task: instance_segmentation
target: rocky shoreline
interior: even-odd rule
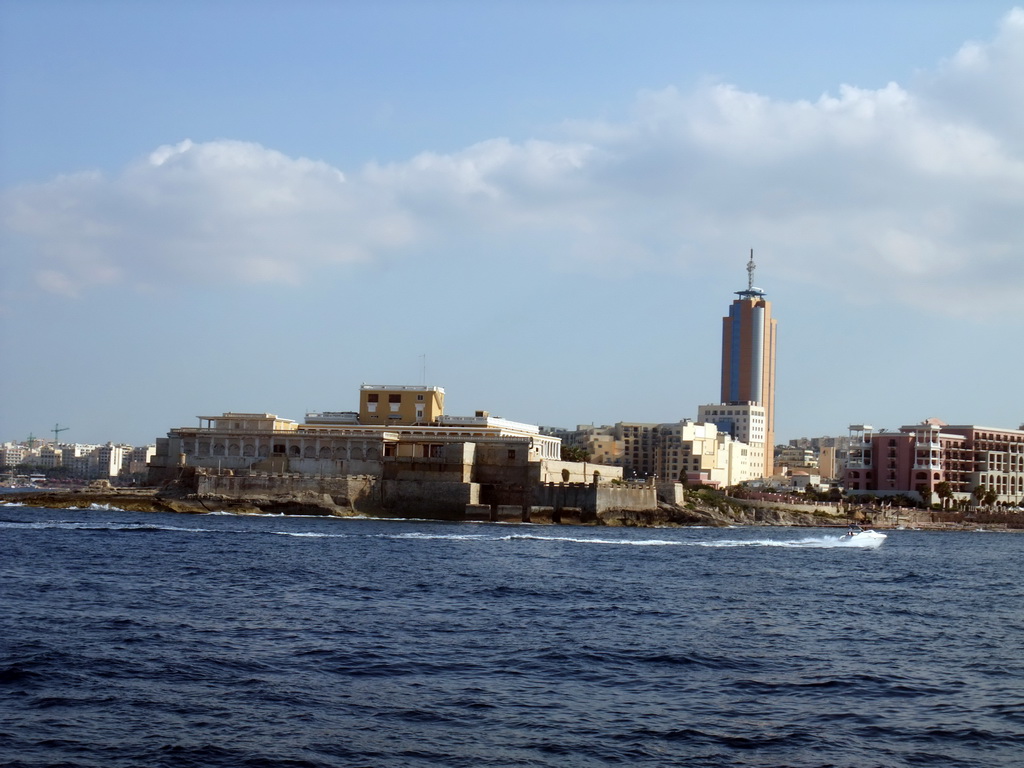
[[[656,510],[608,510],[596,515],[571,518],[560,523],[630,527],[718,526],[845,527],[850,521],[880,529],[913,528],[936,530],[961,530],[982,527],[992,530],[1015,530],[1024,526],[1003,522],[980,523],[975,517],[965,515],[959,520],[925,510],[886,510],[851,508],[840,514],[823,510],[812,513],[776,506],[739,505],[722,494],[711,500],[692,500],[683,505],[659,504]],[[126,489],[89,487],[84,489],[36,490],[4,494],[0,500],[30,506],[56,508],[108,507],[140,512],[260,514],[307,515],[342,517],[384,517],[402,519],[401,515],[381,509],[366,510],[338,505],[329,495],[312,493],[238,498],[202,496],[165,489]],[[539,515],[530,522],[559,524],[548,516]],[[462,518],[438,518],[457,521]]]

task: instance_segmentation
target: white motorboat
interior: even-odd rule
[[[856,525],[851,525],[847,532],[842,535],[840,539],[841,543],[848,546],[875,547],[880,546],[887,537],[887,535],[870,529],[865,530]]]

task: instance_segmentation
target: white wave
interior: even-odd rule
[[[518,535],[513,534],[500,538],[507,541],[520,540],[551,541],[588,544],[638,546],[677,546],[686,544],[687,542],[653,539],[638,540],[620,539],[582,538],[563,536],[546,536],[526,534]]]
[[[70,511],[100,511],[123,512],[128,512],[130,511],[110,504],[91,503],[88,507],[82,507],[74,505],[60,508]]]
[[[104,521],[38,521],[34,522],[8,522],[0,523],[0,527],[27,529],[49,529],[95,531],[163,531],[197,533],[213,533],[218,532],[210,529],[189,528],[141,523],[127,523]]]
[[[484,534],[437,534],[414,532],[409,533],[391,534],[376,534],[368,536],[368,538],[402,539],[411,540],[445,540],[488,541],[497,541],[503,537],[488,536]]]
[[[351,538],[345,534],[335,534],[312,532],[300,532],[278,531],[271,531],[270,534],[277,535],[288,536],[302,538]]]

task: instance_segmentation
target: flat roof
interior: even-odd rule
[[[360,391],[368,390],[389,391],[404,391],[435,392],[444,393],[444,387],[420,385],[387,385],[361,384]]]

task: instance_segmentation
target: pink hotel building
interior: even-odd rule
[[[1017,430],[970,426],[950,426],[936,419],[929,419],[919,424],[901,427],[897,432],[876,432],[869,425],[850,425],[851,441],[845,479],[847,492],[886,495],[905,494],[932,503],[937,502],[936,486],[943,481],[948,482],[956,498],[969,499],[978,485],[994,490],[1000,501],[1018,505],[1024,500],[1024,426]]]

